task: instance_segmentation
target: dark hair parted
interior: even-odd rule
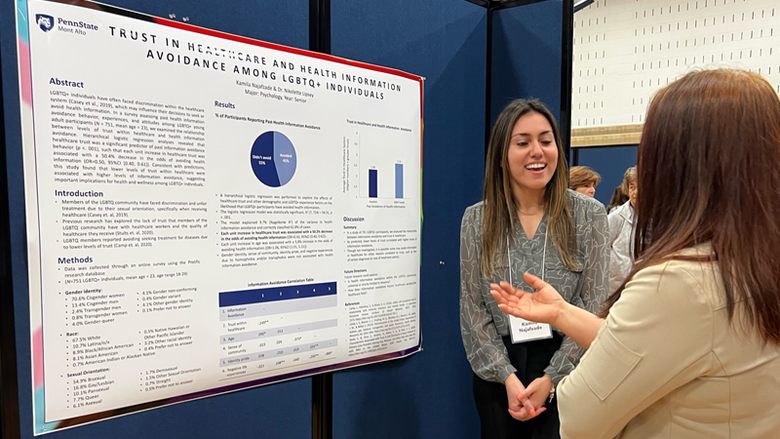
[[[487,278],[496,273],[496,264],[505,262],[507,246],[506,237],[512,234],[517,220],[517,205],[514,199],[510,184],[511,175],[507,158],[512,130],[519,119],[529,113],[537,113],[545,117],[551,125],[558,151],[558,158],[554,175],[547,184],[544,197],[544,208],[551,240],[558,251],[564,264],[571,269],[578,268],[573,256],[576,251],[576,238],[572,213],[567,200],[568,168],[562,146],[559,130],[555,119],[549,110],[538,100],[517,99],[508,104],[498,117],[492,129],[487,151],[483,196],[482,242],[481,246],[480,265],[481,274]]]
[[[722,275],[729,318],[733,319],[737,304],[747,323],[757,331],[765,342],[780,345],[780,201],[780,100],[771,85],[758,74],[739,70],[721,69],[690,73],[659,91],[651,100],[638,151],[638,185],[642,191],[636,206],[637,230],[635,241],[636,263],[625,283],[607,300],[603,316],[617,300],[629,279],[642,268],[673,259],[717,261]],[[711,241],[713,255],[709,257],[690,257],[672,256],[676,251]]]

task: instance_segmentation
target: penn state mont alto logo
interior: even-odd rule
[[[53,16],[44,14],[36,14],[36,23],[42,31],[46,32],[50,31],[54,26],[55,21]]]

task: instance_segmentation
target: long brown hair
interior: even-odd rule
[[[572,255],[576,252],[576,238],[571,210],[567,202],[568,168],[561,142],[559,130],[555,119],[549,110],[538,100],[517,99],[508,104],[498,117],[493,127],[488,147],[483,192],[484,205],[482,227],[482,239],[480,261],[481,274],[486,278],[496,273],[496,264],[505,262],[506,255],[506,237],[514,230],[518,207],[514,200],[510,184],[510,175],[507,157],[512,131],[518,119],[528,113],[537,113],[543,115],[551,125],[558,151],[557,166],[553,176],[545,189],[544,208],[552,241],[565,265],[574,270],[577,266]]]
[[[607,301],[602,316],[616,302],[629,279],[643,268],[672,259],[707,261],[716,260],[720,267],[729,318],[733,319],[737,303],[747,323],[756,329],[765,342],[780,344],[780,191],[780,100],[770,84],[759,75],[745,71],[723,69],[691,72],[658,92],[651,101],[638,150],[638,184],[642,191],[636,206],[637,226],[635,241],[636,263],[627,280]],[[710,241],[713,255],[708,257],[688,257],[672,256],[676,251]]]

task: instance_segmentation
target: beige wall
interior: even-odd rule
[[[573,77],[573,95],[572,126],[576,135],[578,128],[610,127],[642,124],[649,98],[656,90],[693,69],[707,67],[738,67],[761,73],[780,91],[780,0],[600,0],[575,14]],[[636,128],[628,130],[636,133]]]

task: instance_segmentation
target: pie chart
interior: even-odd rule
[[[292,143],[284,134],[274,131],[268,131],[260,135],[254,142],[251,151],[251,164],[253,172],[260,182],[270,187],[280,187],[290,182],[295,173],[297,165],[297,157],[296,152]]]

